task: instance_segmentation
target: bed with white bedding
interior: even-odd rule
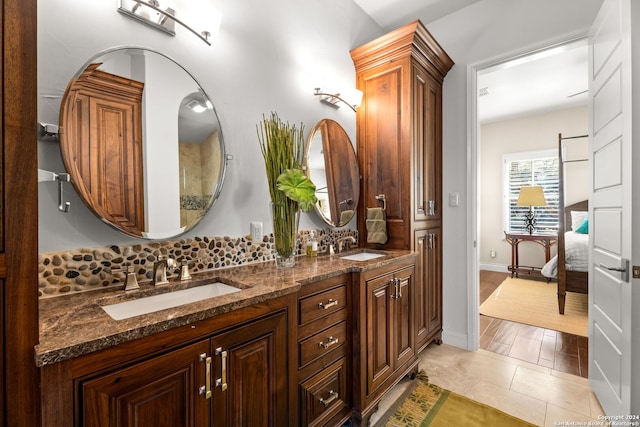
[[[588,251],[589,239],[588,234],[584,234],[573,231],[568,231],[564,233],[565,239],[565,255],[566,269],[571,271],[586,272],[588,271]],[[555,255],[542,269],[542,274],[547,277],[552,278],[557,278],[558,268],[558,255]]]

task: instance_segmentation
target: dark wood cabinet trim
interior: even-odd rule
[[[14,426],[36,426],[40,424],[39,371],[35,364],[34,348],[38,341],[38,310],[37,289],[34,285],[37,281],[38,204],[37,177],[37,142],[36,138],[37,108],[37,0],[4,0],[1,8],[3,60],[2,68],[2,151],[0,155],[2,176],[0,187],[2,223],[0,227],[0,252],[4,253],[4,271],[2,283],[2,357],[2,418],[0,424]]]

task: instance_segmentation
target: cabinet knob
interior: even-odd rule
[[[338,304],[338,302],[337,300],[329,299],[330,300],[326,303],[318,303],[318,308],[322,309],[326,309],[325,310]]]
[[[200,361],[205,362],[205,385],[199,387],[199,394],[204,395],[205,399],[210,399],[212,395],[211,386],[211,368],[212,358],[204,353],[200,354]]]
[[[227,367],[226,369],[228,352],[227,351],[223,351],[221,347],[215,349],[215,354],[220,356],[221,360],[221,378],[216,379],[215,385],[220,387],[221,390],[224,391],[227,389]]]
[[[327,349],[332,346],[338,343],[339,342],[338,338],[333,337],[329,337],[326,343],[322,341],[319,344],[320,347],[324,349]]]
[[[427,213],[430,217],[431,216],[435,215],[435,201],[433,200],[429,200],[427,204],[428,206]]]
[[[402,297],[402,296],[400,288],[400,279],[396,278],[392,278],[390,282],[393,286],[393,293],[391,294],[391,298],[394,299],[398,299]]]
[[[332,390],[329,393],[329,397],[326,399],[320,398],[319,400],[324,406],[326,408],[334,401],[338,398],[338,393]]]

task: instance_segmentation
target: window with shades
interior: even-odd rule
[[[526,186],[542,186],[547,206],[534,206],[537,233],[546,233],[557,232],[558,228],[559,202],[559,164],[556,150],[541,150],[529,152],[505,154],[503,158],[504,176],[503,201],[503,229],[512,232],[526,232],[525,225],[525,214],[530,210],[529,206],[516,206],[521,187]]]

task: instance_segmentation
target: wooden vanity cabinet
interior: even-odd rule
[[[416,323],[415,328],[418,351],[434,339],[440,343],[440,332],[435,334],[426,330],[441,330],[442,314],[440,299],[442,292],[441,255],[442,225],[442,85],[445,76],[454,63],[420,21],[416,21],[350,51],[356,70],[356,85],[364,94],[362,103],[357,112],[357,141],[359,164],[362,176],[361,201],[358,212],[358,230],[366,247],[397,249],[408,249],[420,252],[416,268]],[[381,194],[385,197],[388,240],[384,245],[366,243],[366,219],[367,207],[384,207],[380,199]],[[437,249],[426,251],[421,245],[429,234],[436,235]]]
[[[200,386],[204,386],[205,378],[204,361],[200,361],[200,355],[210,354],[210,345],[206,340],[112,372],[82,381],[78,383],[79,412],[80,420],[76,425],[91,426],[147,426],[152,427],[164,425],[179,426],[209,426],[211,418],[211,401],[197,392]]]
[[[298,294],[297,350],[299,420],[299,426],[328,426],[341,425],[351,416],[352,400],[352,372],[351,349],[352,338],[351,303],[351,275],[344,274],[302,286]]]
[[[272,426],[293,425],[293,394],[289,364],[291,343],[290,336],[293,302],[294,297],[283,297],[278,299],[217,316],[213,318],[142,339],[129,342],[54,365],[43,366],[43,379],[44,421],[50,425],[100,426],[113,425],[124,426],[228,426],[235,425]],[[66,392],[73,392],[74,398],[70,399]]]
[[[414,324],[416,291],[414,261],[410,260],[391,264],[377,269],[355,274],[359,280],[354,289],[354,362],[354,425],[367,425],[370,415],[377,410],[378,403],[385,393],[402,379],[407,374],[416,375],[418,361],[416,356]]]
[[[418,261],[416,265],[416,314],[415,318],[416,348],[418,352],[433,341],[441,345],[442,325],[442,271],[442,240],[439,226],[429,229],[415,231],[415,247],[418,254]]]

